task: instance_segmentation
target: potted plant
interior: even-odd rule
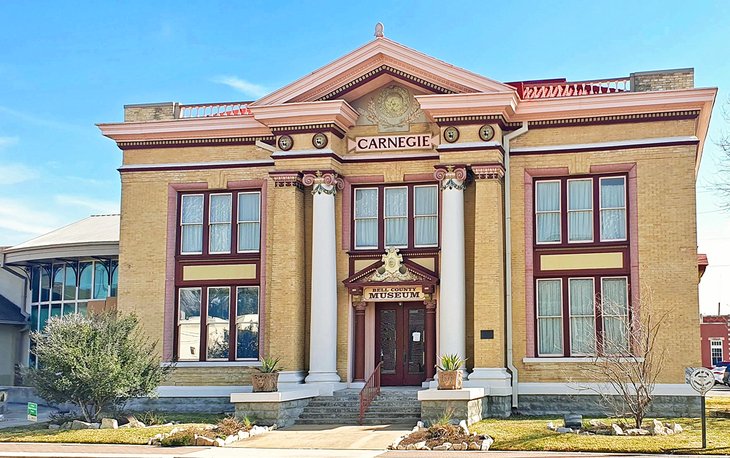
[[[440,356],[440,365],[436,365],[438,372],[438,390],[452,390],[461,389],[463,385],[463,372],[461,369],[465,362],[466,361],[456,354],[448,354]]]
[[[278,378],[280,369],[279,365],[280,358],[265,357],[261,359],[261,366],[257,367],[258,371],[251,374],[252,380],[253,392],[274,392],[278,391]]]

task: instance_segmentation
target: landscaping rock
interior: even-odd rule
[[[493,443],[494,439],[489,436],[486,436],[483,440],[481,446],[481,450],[484,451],[488,451],[490,447]]]
[[[472,442],[468,444],[468,450],[479,450],[481,449],[480,445],[475,442]]]
[[[60,429],[60,425],[56,424],[49,424],[48,429],[51,430],[58,430]]]
[[[624,431],[623,431],[621,427],[614,423],[611,427],[612,429],[612,434],[614,435],[621,436],[626,435]]]
[[[238,439],[241,440],[245,439],[249,437],[249,432],[243,431],[239,431],[238,434]]]
[[[631,428],[633,429],[628,429],[625,431],[626,435],[633,436],[642,436],[649,435],[650,431],[643,429]]]
[[[216,444],[214,440],[204,436],[201,436],[195,435],[194,445],[199,446],[215,446]]]
[[[555,431],[557,429],[552,421],[547,423],[547,428],[550,430]]]
[[[116,419],[108,418],[103,418],[101,422],[101,425],[100,429],[118,429],[118,422]]]
[[[72,422],[65,422],[61,425],[61,429],[63,430],[67,430],[71,429]]]
[[[127,427],[134,428],[145,428],[146,426],[145,424],[139,421],[133,416],[129,416],[127,417],[128,423],[126,424],[130,426]]]
[[[418,450],[424,450],[429,448],[426,445],[426,441],[422,441],[415,444],[415,449]],[[420,421],[419,423],[421,423]]]
[[[408,444],[405,449],[408,450],[417,450],[417,449],[415,445],[416,444]]]
[[[395,450],[396,449],[397,449],[400,443],[405,437],[406,436],[402,436],[393,441],[395,442],[391,443],[391,448]]]
[[[464,450],[462,444],[456,443],[452,445],[452,450],[459,451]]]
[[[556,432],[559,433],[563,434],[566,433],[572,433],[573,431],[573,429],[568,427],[560,427],[556,429]]]
[[[582,425],[582,415],[576,414],[565,414],[564,417],[564,424],[565,428],[577,429],[577,430],[581,429]]]
[[[664,425],[659,421],[655,419],[653,421],[652,435],[666,435],[666,433],[664,429]]]
[[[461,420],[459,423],[459,425],[464,433],[464,434],[469,435],[470,433],[467,424],[465,420]]]
[[[445,451],[450,449],[452,445],[451,443],[447,442],[446,442],[441,445],[433,447],[433,449],[431,450],[438,451]]]
[[[667,435],[672,435],[674,434],[674,430],[673,429],[668,427],[664,427],[664,433]]]
[[[676,423],[672,426],[672,428],[675,433],[679,433],[683,432],[683,429],[681,425]]]
[[[222,447],[224,447],[226,444],[224,440],[220,438],[217,438],[213,441],[215,442],[215,446]]]
[[[416,425],[419,429],[425,427],[424,423],[422,421],[418,421]]]
[[[599,420],[593,419],[589,421],[589,424],[594,427],[600,427],[604,426],[603,422],[602,422]]]
[[[100,423],[95,423],[97,422],[89,424],[91,425],[89,429],[100,429]]]
[[[91,423],[84,422],[84,421],[77,420],[73,420],[70,429],[75,430],[90,429],[91,427]]]
[[[236,435],[231,435],[225,438],[225,445],[228,445],[238,440],[238,436]]]

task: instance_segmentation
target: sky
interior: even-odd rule
[[[719,208],[720,197],[711,190],[721,152],[716,143],[724,132],[730,132],[730,120],[723,119],[722,108],[730,108],[730,2],[726,1],[663,1],[518,1],[432,2],[378,1],[358,2],[106,1],[28,2],[0,0],[0,245],[12,245],[92,214],[114,213],[119,211],[121,153],[113,142],[101,135],[95,123],[123,121],[123,104],[177,101],[187,103],[253,100],[295,80],[372,40],[375,23],[384,22],[386,36],[407,46],[501,82],[560,77],[573,81],[626,76],[635,71],[695,67],[695,86],[720,88],[698,178],[698,247],[709,256],[710,265],[700,285],[701,312],[716,313],[720,301],[723,313],[730,313],[730,215]]]

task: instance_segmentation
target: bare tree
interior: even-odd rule
[[[730,212],[730,135],[726,132],[721,135],[720,139],[716,142],[722,151],[721,156],[718,162],[716,171],[713,177],[709,179],[709,187],[717,192],[721,198],[719,205],[721,209]],[[723,111],[723,117],[727,124],[730,125],[730,98],[729,96]]]
[[[636,428],[640,428],[652,401],[655,384],[666,360],[666,348],[660,345],[658,340],[666,323],[669,319],[669,312],[659,312],[653,306],[650,289],[642,288],[642,300],[635,301],[632,308],[635,312],[630,318],[615,319],[626,305],[622,303],[613,303],[605,299],[598,298],[604,318],[604,329],[596,335],[594,345],[596,353],[591,362],[582,367],[583,379],[599,381],[584,388],[597,394],[604,406],[612,410],[616,416],[632,418]],[[611,314],[614,321],[608,327],[605,319]]]

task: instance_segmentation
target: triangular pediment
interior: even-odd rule
[[[350,53],[298,80],[254,102],[251,106],[277,105],[286,103],[323,101],[337,99],[352,100],[378,87],[395,82],[420,90],[427,94],[483,93],[498,92],[515,92],[514,88],[439,60],[383,37],[379,37]]]
[[[412,261],[403,258],[397,249],[390,249],[385,253],[380,260],[366,267],[342,281],[350,290],[368,286],[402,284],[408,284],[434,286],[439,282],[437,274]]]

